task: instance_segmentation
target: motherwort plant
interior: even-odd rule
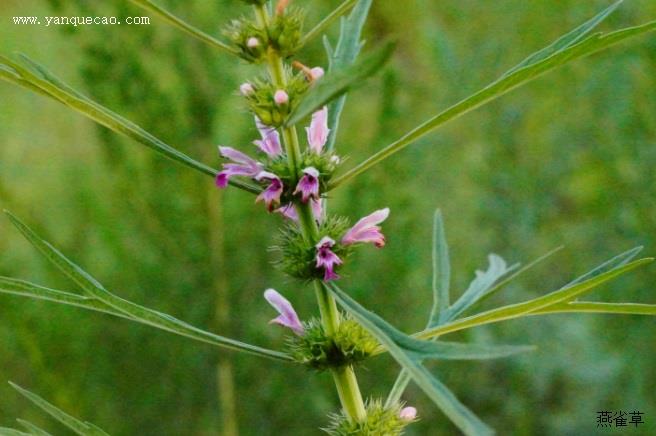
[[[364,217],[347,217],[328,212],[327,197],[337,195],[336,188],[450,121],[560,66],[656,28],[656,21],[607,33],[591,33],[594,28],[619,6],[619,2],[527,58],[486,87],[441,112],[360,163],[344,171],[341,151],[336,145],[339,122],[347,91],[379,71],[392,53],[394,44],[386,43],[357,59],[362,47],[361,32],[373,0],[346,0],[307,33],[301,1],[244,0],[253,9],[250,15],[231,21],[224,31],[226,43],[196,29],[149,0],[131,0],[162,19],[223,52],[261,67],[260,76],[245,78],[238,89],[260,134],[250,145],[217,147],[223,166],[218,170],[195,160],[66,85],[45,68],[24,56],[0,61],[0,78],[62,103],[114,131],[213,178],[218,189],[237,188],[252,194],[262,213],[271,213],[272,228],[279,224],[272,261],[301,288],[311,285],[316,295],[318,315],[300,318],[292,306],[296,289],[265,290],[264,298],[278,314],[271,322],[289,329],[284,350],[272,350],[204,331],[165,314],[130,302],[112,293],[8,211],[9,220],[52,263],[81,287],[82,294],[60,291],[12,278],[0,278],[0,292],[72,305],[139,322],[209,344],[331,373],[342,407],[332,413],[323,430],[333,435],[399,435],[422,414],[401,400],[406,386],[412,380],[463,433],[470,435],[492,434],[492,430],[461,402],[440,380],[425,368],[425,361],[444,359],[488,359],[505,357],[533,349],[525,346],[505,346],[442,341],[443,335],[485,324],[528,316],[567,312],[585,312],[656,315],[656,305],[579,301],[579,297],[596,287],[653,259],[634,260],[641,248],[624,252],[554,291],[534,299],[478,313],[471,309],[531,266],[508,265],[500,256],[491,255],[488,269],[476,272],[474,281],[455,301],[451,302],[449,256],[440,212],[434,214],[433,303],[425,330],[409,335],[356,302],[341,286],[349,283],[339,273],[353,251],[369,244],[381,250],[386,244],[382,225],[393,213],[384,204]],[[364,398],[355,371],[363,361],[388,352],[402,369],[387,398]],[[334,46],[324,37],[327,59],[325,65],[304,65],[301,48],[314,42],[336,20],[341,18],[340,40]],[[16,389],[81,435],[107,434],[91,424],[76,420],[17,385]],[[43,434],[30,423],[21,422],[30,434]]]

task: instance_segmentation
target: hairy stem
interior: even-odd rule
[[[342,407],[351,421],[363,421],[366,417],[366,411],[355,373],[351,365],[331,370]],[[340,315],[335,301],[318,280],[314,284],[322,321],[326,334],[331,335],[337,331],[340,321]],[[289,167],[293,176],[292,183],[297,183],[300,170],[300,159],[301,153],[297,130],[295,126],[286,126],[281,129],[285,151],[288,158]],[[314,245],[319,239],[319,230],[309,203],[298,203],[296,206],[298,211],[300,228],[308,244]],[[278,53],[271,49],[268,54],[267,65],[269,73],[274,84],[284,90],[288,82],[283,62]],[[255,6],[255,12],[259,25],[266,26],[269,22],[269,15],[265,6]]]

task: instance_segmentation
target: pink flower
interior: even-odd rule
[[[277,90],[274,95],[274,99],[275,103],[279,106],[287,104],[289,101],[289,95],[283,90]]]
[[[304,335],[304,328],[297,315],[293,307],[289,301],[276,291],[273,289],[267,289],[264,293],[265,299],[281,314],[276,318],[271,320],[270,323],[274,323],[291,329],[296,334],[300,336]]]
[[[328,110],[325,105],[323,108],[312,115],[312,120],[310,126],[306,128],[308,142],[310,150],[314,151],[315,153],[320,154],[327,141],[330,130],[328,127]]]
[[[335,245],[335,241],[326,235],[316,246],[317,253],[316,256],[316,268],[324,268],[324,276],[323,280],[326,281],[335,280],[340,278],[340,276],[334,272],[334,267],[340,265],[344,262],[330,249]]]
[[[319,67],[315,67],[311,69],[310,70],[310,76],[313,81],[315,81],[319,79],[324,76],[325,72],[323,68]]]
[[[347,245],[358,243],[364,243],[371,242],[378,248],[382,248],[385,244],[385,236],[381,233],[381,229],[378,225],[388,217],[390,211],[388,207],[374,212],[368,216],[361,219],[349,230],[346,232],[341,241],[342,244]]]
[[[400,412],[399,416],[402,420],[407,421],[412,421],[416,419],[417,413],[417,409],[413,407],[404,407]]]
[[[240,93],[244,96],[248,96],[254,93],[255,89],[254,88],[250,83],[247,82],[240,85]]]
[[[286,218],[296,222],[298,222],[299,219],[297,211],[293,203],[289,203],[275,210],[275,212],[282,214]],[[315,220],[319,223],[322,221],[323,217],[321,200],[315,199],[310,199],[310,203]]]
[[[258,47],[260,44],[260,42],[258,38],[254,37],[250,37],[247,41],[247,47],[252,48]]]
[[[219,153],[225,158],[230,159],[232,163],[223,164],[223,170],[216,176],[216,185],[220,188],[225,188],[228,184],[230,176],[240,176],[255,177],[262,169],[263,165],[241,152],[230,147],[219,146]]]
[[[280,198],[284,187],[280,178],[273,173],[262,171],[255,176],[255,180],[259,182],[269,182],[268,187],[256,197],[256,202],[264,201],[270,213],[280,202]]]
[[[256,125],[262,138],[263,139],[254,141],[254,144],[262,151],[267,154],[271,158],[279,157],[282,153],[282,149],[279,134],[275,128],[265,125],[256,116],[255,119]]]
[[[298,183],[296,188],[293,194],[295,195],[300,192],[302,196],[302,201],[307,202],[310,198],[319,199],[319,177],[320,173],[316,168],[312,167],[308,167],[303,170],[304,175]]]

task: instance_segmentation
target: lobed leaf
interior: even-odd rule
[[[160,140],[139,126],[86,97],[63,82],[42,66],[22,54],[19,62],[0,56],[0,77],[12,83],[26,88],[53,99],[65,105],[113,131],[130,138],[177,162],[181,163],[202,173],[215,177],[218,171],[190,157]],[[231,180],[231,184],[237,187],[253,193],[259,193],[260,189],[253,185],[237,180]]]
[[[416,352],[407,348],[408,344],[414,343],[411,338],[396,329],[380,317],[366,309],[332,283],[325,286],[344,309],[348,312],[388,350],[390,354],[408,373],[412,379],[464,434],[469,435],[490,435],[495,433],[456,398],[453,393],[421,364]]]
[[[618,5],[613,5],[609,10],[607,9],[584,25],[576,29],[554,43],[530,56],[491,84],[477,92],[436,115],[403,136],[395,142],[387,146],[344,174],[334,179],[329,187],[333,188],[363,172],[415,142],[444,124],[465,114],[527,83],[540,76],[574,60],[586,57],[629,38],[652,31],[656,29],[656,21],[649,22],[642,25],[627,28],[608,33],[596,33],[582,40],[581,37],[587,33],[613,10]]]
[[[349,67],[343,69],[332,71],[327,74],[320,80],[305,94],[297,107],[291,114],[286,124],[289,126],[297,124],[304,118],[341,95],[351,88],[360,84],[366,79],[379,71],[390,57],[395,47],[395,43],[389,42],[379,48],[368,54]]]
[[[27,226],[10,213],[6,211],[11,221],[26,238],[34,246],[52,263],[61,271],[80,286],[89,296],[97,301],[92,303],[86,300],[75,299],[72,294],[51,290],[22,282],[10,279],[1,282],[13,286],[13,294],[22,292],[22,295],[36,294],[35,298],[48,299],[94,310],[98,310],[148,325],[199,341],[276,360],[289,361],[293,360],[287,354],[245,343],[218,335],[199,329],[171,316],[136,304],[115,295],[106,290],[98,281],[68,259],[49,243],[43,240]],[[103,307],[98,307],[97,303],[102,303]]]
[[[455,303],[443,312],[440,317],[440,324],[454,319],[474,304],[502,278],[519,267],[519,263],[508,267],[504,259],[494,253],[488,256],[489,262],[489,266],[488,270],[484,272],[479,270],[476,271],[476,276],[467,289]]]
[[[324,38],[324,44],[328,56],[329,64],[329,72],[343,69],[353,64],[359,54],[364,43],[361,40],[361,34],[373,0],[358,0],[351,13],[347,18],[341,20],[340,34],[336,48],[333,50],[326,36]],[[326,148],[333,151],[338,131],[340,118],[348,95],[344,94],[330,104],[329,110],[328,121],[330,132]]]
[[[452,332],[487,324],[517,318],[545,310],[552,306],[571,301],[575,298],[586,293],[603,284],[634,269],[652,262],[654,258],[644,258],[603,273],[597,276],[572,286],[561,289],[531,300],[494,309],[461,319],[412,335],[420,339],[426,339],[443,335]]]

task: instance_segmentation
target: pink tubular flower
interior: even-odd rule
[[[289,96],[286,91],[282,90],[277,90],[274,95],[274,99],[275,103],[279,106],[287,104],[289,101]]]
[[[256,125],[263,139],[254,141],[254,144],[262,151],[267,154],[271,158],[279,157],[282,153],[282,149],[279,134],[275,128],[265,125],[256,116],[255,119]]]
[[[308,142],[310,150],[318,154],[321,153],[322,150],[327,141],[330,130],[328,127],[328,110],[325,105],[323,108],[313,114],[310,127],[306,128]]]
[[[316,168],[312,167],[308,167],[303,170],[304,175],[298,183],[296,188],[293,194],[295,195],[300,192],[302,196],[302,201],[307,202],[310,198],[319,199],[319,177],[320,173]]]
[[[293,221],[298,222],[299,218],[295,207],[292,202],[285,205],[275,210],[275,212],[282,214],[282,216]],[[319,223],[323,220],[323,216],[321,200],[315,199],[311,199],[310,203],[315,220]]]
[[[404,407],[400,412],[399,416],[402,420],[407,421],[412,421],[416,419],[417,413],[417,409],[413,407]]]
[[[371,242],[378,248],[382,248],[385,244],[385,236],[381,233],[381,229],[378,225],[388,217],[390,211],[388,207],[374,212],[368,216],[361,219],[349,230],[346,232],[341,241],[342,244],[347,245],[358,243],[364,243]]]
[[[293,307],[289,301],[276,291],[273,289],[267,289],[264,293],[265,299],[281,314],[276,318],[271,320],[270,323],[274,323],[288,328],[301,337],[304,333],[304,328],[297,315]]]
[[[317,251],[316,258],[316,268],[324,268],[324,276],[323,280],[327,282],[327,281],[339,279],[341,277],[333,271],[336,266],[340,265],[344,262],[330,249],[335,245],[335,241],[326,235],[316,246]]]
[[[219,146],[219,153],[225,158],[229,159],[234,163],[228,163],[223,165],[223,170],[216,176],[216,184],[219,188],[223,188],[227,187],[230,177],[235,176],[242,176],[253,177],[262,171],[262,164],[258,162],[241,152],[230,147]]]
[[[262,171],[255,176],[255,180],[259,182],[265,181],[269,183],[268,187],[256,197],[256,202],[264,201],[270,213],[280,202],[280,198],[284,187],[280,178],[274,174],[266,171]]]

